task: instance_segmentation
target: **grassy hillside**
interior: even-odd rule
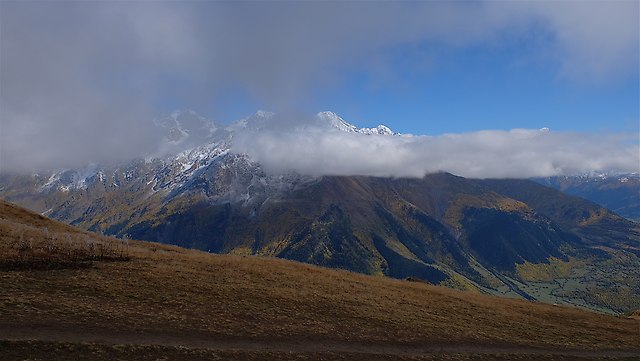
[[[163,245],[133,241],[126,243],[76,230],[0,201],[0,258],[5,266],[0,275],[0,359],[162,359],[172,360],[215,359],[261,360],[268,359],[380,360],[491,359],[589,359],[593,356],[632,360],[640,351],[640,324],[635,320],[521,300],[502,299],[413,282],[325,269],[295,262],[250,256],[214,255]],[[10,262],[20,256],[17,247],[21,238],[32,242],[22,256],[27,262]],[[46,244],[58,245],[55,252]]]

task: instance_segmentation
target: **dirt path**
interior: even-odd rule
[[[461,354],[496,354],[572,356],[590,358],[621,357],[640,357],[640,350],[596,350],[572,349],[557,347],[538,347],[517,345],[470,343],[466,344],[450,343],[399,344],[375,342],[376,343],[340,341],[325,339],[287,339],[243,338],[202,334],[186,332],[176,333],[153,331],[115,331],[106,329],[69,327],[57,325],[17,325],[0,324],[0,340],[21,341],[31,340],[78,343],[92,343],[110,345],[122,344],[135,345],[155,345],[222,350],[261,351],[305,353],[320,353],[325,352],[401,356],[413,356],[454,353]]]

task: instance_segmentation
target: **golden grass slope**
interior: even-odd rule
[[[638,321],[545,304],[498,298],[418,283],[363,275],[270,258],[210,254],[131,240],[121,257],[86,257],[84,267],[63,266],[50,268],[34,266],[0,270],[0,343],[0,359],[175,359],[273,359],[380,360],[487,359],[588,359],[592,356],[633,360],[640,352],[640,327]],[[39,237],[59,236],[67,243],[65,233],[78,242],[92,236],[95,243],[119,242],[71,228],[0,201],[0,247],[3,261],[17,255],[10,250],[20,227],[29,227],[29,236],[37,242],[37,230],[47,228]],[[37,262],[47,262],[46,258],[38,257]]]

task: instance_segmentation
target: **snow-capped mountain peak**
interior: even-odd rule
[[[318,112],[317,117],[320,121],[330,125],[332,127],[339,130],[349,132],[358,132],[358,128],[355,126],[347,122],[342,118],[335,113],[330,111]]]
[[[384,125],[379,125],[375,128],[362,128],[358,130],[359,133],[368,134],[389,135],[394,135],[398,134],[394,132],[389,128]]]
[[[370,135],[396,135],[399,134],[394,132],[384,125],[379,125],[374,128],[359,128],[354,125],[347,122],[341,117],[335,113],[330,111],[318,112],[317,117],[322,123],[327,124],[336,129],[342,131],[354,133],[358,133]]]
[[[317,113],[312,122],[308,123],[293,117],[279,117],[276,113],[260,110],[249,116],[236,121],[226,128],[229,131],[233,132],[245,130],[254,131],[270,130],[273,131],[284,131],[293,129],[302,130],[317,127],[346,132],[351,133],[357,133],[369,135],[399,135],[384,125],[380,125],[374,128],[360,128],[346,121],[336,113],[331,111],[325,111]]]

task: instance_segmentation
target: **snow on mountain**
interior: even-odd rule
[[[280,118],[276,113],[260,110],[255,113],[233,123],[226,129],[233,132],[245,130],[254,131],[259,131],[268,130],[272,131],[297,130],[302,130],[316,127],[332,129],[352,133],[358,133],[370,135],[398,135],[383,124],[373,128],[359,128],[354,125],[349,123],[335,113],[330,111],[318,112],[312,122],[305,121],[293,118],[285,117]]]
[[[157,133],[161,140],[158,150],[142,159],[123,164],[102,165],[90,164],[82,168],[58,170],[46,173],[34,174],[35,186],[40,192],[86,190],[92,187],[98,187],[107,192],[136,184],[151,193],[162,191],[173,192],[194,183],[197,179],[204,184],[218,184],[216,197],[229,201],[238,197],[246,201],[252,197],[243,187],[252,187],[255,193],[260,189],[265,193],[286,189],[306,178],[299,175],[282,175],[278,177],[268,177],[263,174],[259,165],[254,163],[245,155],[230,153],[234,134],[245,131],[285,131],[290,128],[288,124],[296,124],[298,130],[316,126],[333,130],[370,135],[398,135],[383,124],[373,128],[359,128],[347,122],[335,113],[328,111],[318,113],[315,117],[315,123],[302,124],[294,119],[289,122],[277,118],[275,112],[259,111],[226,127],[221,127],[191,110],[173,112],[154,119],[150,131]],[[207,178],[212,174],[225,174],[226,182],[237,184],[222,188],[220,179],[213,181]]]
[[[638,222],[640,221],[640,173],[636,172],[632,173],[608,172],[588,172],[583,174],[572,176],[557,176],[542,178],[534,178],[533,180],[544,185],[557,189],[565,193],[587,199],[609,209],[622,216],[628,219]]]
[[[330,111],[318,112],[317,117],[320,121],[330,125],[332,127],[341,131],[371,135],[399,135],[384,125],[380,125],[374,128],[359,128],[345,121],[345,120],[335,113]]]
[[[569,182],[571,181],[583,183],[588,182],[620,182],[624,183],[629,181],[631,179],[640,179],[640,173],[636,172],[628,173],[630,172],[608,171],[590,171],[574,175],[556,176],[541,178],[539,179]]]
[[[317,117],[320,121],[324,122],[334,128],[342,131],[349,132],[358,132],[359,129],[355,126],[347,122],[342,118],[335,113],[330,111],[318,112]]]
[[[90,180],[98,174],[99,170],[97,164],[90,164],[85,167],[73,170],[65,169],[52,172],[48,177],[47,181],[38,188],[41,191],[45,191],[53,188],[57,188],[67,193],[71,189],[86,189]]]
[[[384,135],[398,135],[389,128],[384,125],[379,125],[375,128],[362,128],[358,129],[358,132],[361,133],[371,135],[371,134]]]

